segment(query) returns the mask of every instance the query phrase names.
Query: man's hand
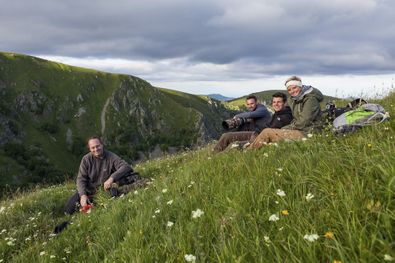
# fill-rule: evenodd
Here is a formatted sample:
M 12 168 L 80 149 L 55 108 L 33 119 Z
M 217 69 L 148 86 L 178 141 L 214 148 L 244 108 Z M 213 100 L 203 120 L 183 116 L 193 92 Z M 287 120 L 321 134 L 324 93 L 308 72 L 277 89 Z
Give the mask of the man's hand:
M 112 177 L 108 177 L 110 178 L 108 179 L 104 182 L 104 190 L 109 190 L 107 189 L 111 188 L 112 183 L 113 185 L 114 179 Z
M 82 195 L 80 198 L 80 203 L 81 207 L 83 207 L 87 205 L 88 204 L 88 200 L 89 200 L 87 195 Z

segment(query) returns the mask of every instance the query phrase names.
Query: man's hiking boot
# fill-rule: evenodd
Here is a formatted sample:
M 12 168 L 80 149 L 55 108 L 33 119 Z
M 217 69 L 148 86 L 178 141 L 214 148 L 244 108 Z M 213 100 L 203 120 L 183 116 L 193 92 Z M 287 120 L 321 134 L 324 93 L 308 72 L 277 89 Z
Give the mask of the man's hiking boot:
M 55 226 L 54 233 L 54 234 L 58 234 L 64 230 L 71 222 L 69 221 L 65 221 Z
M 111 194 L 112 197 L 116 197 L 120 195 L 119 187 L 117 183 L 113 183 L 111 186 L 111 188 L 109 190 Z

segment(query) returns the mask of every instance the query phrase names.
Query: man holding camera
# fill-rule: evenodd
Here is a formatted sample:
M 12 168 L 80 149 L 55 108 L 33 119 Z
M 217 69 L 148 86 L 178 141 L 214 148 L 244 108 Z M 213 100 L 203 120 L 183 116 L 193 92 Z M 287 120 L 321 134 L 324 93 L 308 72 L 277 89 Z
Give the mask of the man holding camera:
M 257 103 L 257 99 L 255 95 L 250 95 L 246 97 L 246 106 L 249 112 L 243 112 L 236 115 L 231 119 L 223 121 L 222 126 L 227 130 L 235 130 L 232 132 L 228 132 L 223 134 L 214 149 L 215 152 L 219 152 L 224 150 L 231 142 L 238 141 L 244 141 L 249 139 L 256 129 L 260 130 L 265 127 L 267 127 L 271 119 L 271 114 L 265 106 L 261 104 Z
M 265 112 L 264 116 L 259 120 L 254 120 L 254 125 L 250 126 L 250 130 L 230 132 L 223 134 L 214 149 L 215 152 L 220 152 L 226 149 L 230 143 L 238 141 L 241 142 L 249 141 L 253 141 L 258 134 L 265 128 L 280 128 L 290 123 L 293 117 L 292 116 L 291 109 L 286 105 L 287 97 L 284 93 L 279 92 L 272 94 L 272 106 L 275 113 L 271 118 L 271 115 L 264 105 L 256 104 L 256 97 L 252 96 L 247 97 L 246 102 L 247 108 L 250 110 L 248 99 L 252 97 L 255 102 L 256 106 L 257 105 L 263 106 L 264 110 L 261 109 L 261 113 Z M 224 128 L 232 127 L 232 123 L 228 120 L 223 123 Z M 249 111 L 251 112 L 241 113 L 235 116 L 234 119 L 241 116 L 243 117 L 249 113 L 253 113 L 253 111 Z M 250 106 L 252 102 L 253 104 L 253 101 L 250 101 Z

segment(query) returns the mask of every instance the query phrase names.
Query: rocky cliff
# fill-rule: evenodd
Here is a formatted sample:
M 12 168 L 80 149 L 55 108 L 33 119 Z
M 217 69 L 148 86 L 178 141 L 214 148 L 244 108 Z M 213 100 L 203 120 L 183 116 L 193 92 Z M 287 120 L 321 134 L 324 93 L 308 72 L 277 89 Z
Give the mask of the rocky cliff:
M 221 102 L 208 98 L 154 87 L 144 80 L 133 76 L 113 74 L 69 66 L 32 57 L 10 53 L 0 53 L 0 178 L 2 185 L 19 186 L 41 182 L 54 182 L 75 176 L 80 156 L 85 153 L 85 139 L 92 135 L 102 136 L 108 149 L 113 150 L 130 162 L 203 144 L 219 136 L 221 129 L 221 119 L 229 117 L 230 113 Z

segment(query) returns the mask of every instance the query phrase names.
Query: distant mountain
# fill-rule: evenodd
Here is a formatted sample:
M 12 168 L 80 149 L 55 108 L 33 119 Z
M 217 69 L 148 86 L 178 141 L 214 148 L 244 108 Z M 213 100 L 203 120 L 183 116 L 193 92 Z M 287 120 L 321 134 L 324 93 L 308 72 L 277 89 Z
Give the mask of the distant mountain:
M 66 65 L 24 55 L 0 52 L 0 185 L 20 186 L 42 182 L 56 182 L 68 177 L 75 177 L 80 158 L 86 152 L 85 139 L 96 134 L 103 138 L 108 149 L 112 150 L 129 162 L 154 157 L 166 153 L 203 144 L 219 136 L 222 131 L 221 120 L 231 115 L 222 103 L 208 98 L 154 87 L 144 80 L 132 76 L 108 73 Z
M 207 96 L 214 99 L 221 101 L 228 101 L 234 99 L 233 97 L 227 97 L 220 94 L 208 94 Z

